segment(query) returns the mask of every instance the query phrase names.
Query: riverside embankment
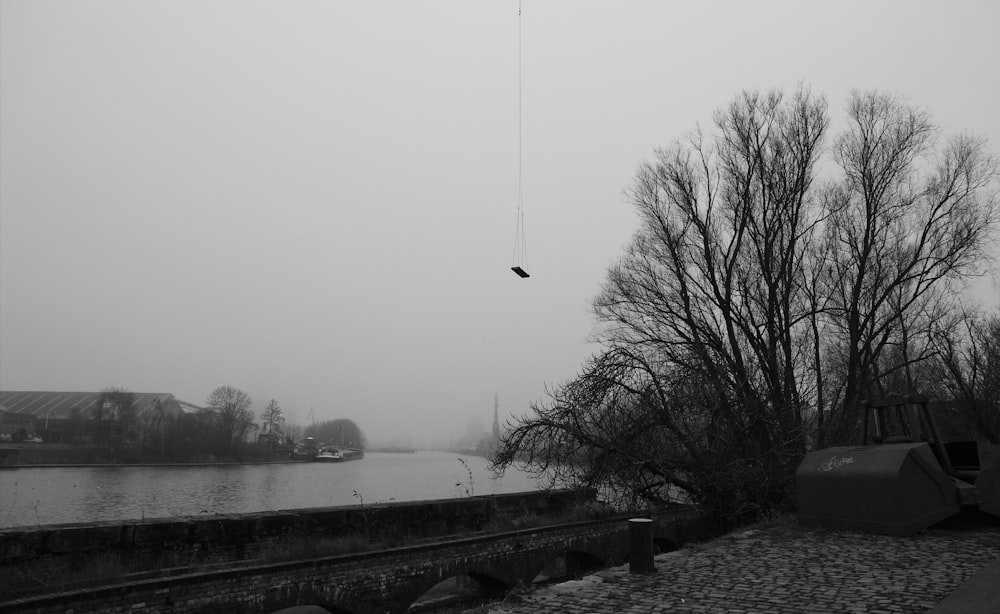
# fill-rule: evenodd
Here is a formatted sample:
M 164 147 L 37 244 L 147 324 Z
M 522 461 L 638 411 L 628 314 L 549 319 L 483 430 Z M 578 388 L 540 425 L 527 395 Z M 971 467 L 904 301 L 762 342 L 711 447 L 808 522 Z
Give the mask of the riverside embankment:
M 233 566 L 276 559 L 289 560 L 399 546 L 447 536 L 469 535 L 519 519 L 554 517 L 592 498 L 592 493 L 549 491 L 419 502 L 283 510 L 250 514 L 215 515 L 114 522 L 83 523 L 0 530 L 0 596 L 56 590 L 71 579 L 102 582 L 171 569 L 173 573 L 190 572 L 208 566 Z
M 478 586 L 475 595 L 500 594 L 510 587 L 526 585 L 560 558 L 569 575 L 625 560 L 629 553 L 630 517 L 613 515 L 593 502 L 593 493 L 563 491 L 455 499 L 449 501 L 279 512 L 215 518 L 182 518 L 169 521 L 53 527 L 48 529 L 0 531 L 0 611 L 41 613 L 126 611 L 187 613 L 206 612 L 268 612 L 308 603 L 339 612 L 402 614 L 417 600 L 452 578 L 466 578 Z M 653 539 L 669 547 L 709 537 L 715 528 L 711 511 L 679 506 L 658 510 L 652 522 Z M 358 538 L 369 547 L 358 552 L 319 553 L 310 548 L 320 541 L 345 537 Z M 91 575 L 91 568 L 116 562 L 111 574 Z

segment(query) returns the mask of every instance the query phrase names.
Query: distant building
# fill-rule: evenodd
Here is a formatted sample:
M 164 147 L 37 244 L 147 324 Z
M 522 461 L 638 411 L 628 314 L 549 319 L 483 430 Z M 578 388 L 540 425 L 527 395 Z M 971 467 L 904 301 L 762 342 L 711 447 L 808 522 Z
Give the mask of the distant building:
M 32 437 L 35 433 L 35 417 L 30 414 L 23 414 L 7 410 L 1 403 L 0 406 L 0 441 L 11 441 L 25 437 Z
M 0 433 L 6 434 L 10 428 L 17 434 L 22 428 L 27 436 L 40 433 L 46 442 L 60 442 L 71 443 L 79 433 L 78 423 L 91 419 L 105 396 L 106 392 L 4 391 L 0 391 Z M 133 409 L 138 420 L 153 419 L 159 411 L 165 416 L 174 416 L 202 411 L 202 407 L 178 400 L 171 393 L 150 393 L 130 392 Z

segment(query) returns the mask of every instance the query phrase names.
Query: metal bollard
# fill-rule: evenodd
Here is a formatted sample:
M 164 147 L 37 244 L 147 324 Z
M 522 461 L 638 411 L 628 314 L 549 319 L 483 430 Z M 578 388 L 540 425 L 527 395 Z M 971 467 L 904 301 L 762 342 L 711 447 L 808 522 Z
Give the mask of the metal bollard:
M 651 573 L 655 571 L 654 561 L 653 520 L 645 518 L 633 518 L 629 521 L 629 539 L 630 543 L 629 560 L 629 573 Z

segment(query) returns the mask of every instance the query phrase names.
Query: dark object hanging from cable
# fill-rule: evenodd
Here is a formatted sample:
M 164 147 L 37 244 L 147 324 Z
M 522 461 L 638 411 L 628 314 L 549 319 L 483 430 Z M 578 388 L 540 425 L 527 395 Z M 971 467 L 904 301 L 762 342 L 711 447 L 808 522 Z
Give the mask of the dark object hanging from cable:
M 528 278 L 527 250 L 525 235 L 522 190 L 523 185 L 522 178 L 522 48 L 521 21 L 521 6 L 519 0 L 518 5 L 518 133 L 518 166 L 517 189 L 517 216 L 514 247 L 514 253 L 512 259 L 511 270 L 522 278 Z
M 514 253 L 511 270 L 523 279 L 529 277 L 527 270 L 527 255 L 523 219 L 523 211 L 520 200 L 520 187 L 519 190 L 517 228 L 516 227 Z

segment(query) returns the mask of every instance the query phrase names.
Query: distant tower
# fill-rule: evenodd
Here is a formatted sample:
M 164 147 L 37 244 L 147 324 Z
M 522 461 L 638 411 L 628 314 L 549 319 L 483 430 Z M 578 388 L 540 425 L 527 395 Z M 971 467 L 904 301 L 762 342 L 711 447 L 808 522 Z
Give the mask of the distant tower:
M 500 437 L 500 431 L 498 419 L 498 396 L 495 392 L 494 414 L 492 432 L 493 437 L 494 441 L 498 441 Z

